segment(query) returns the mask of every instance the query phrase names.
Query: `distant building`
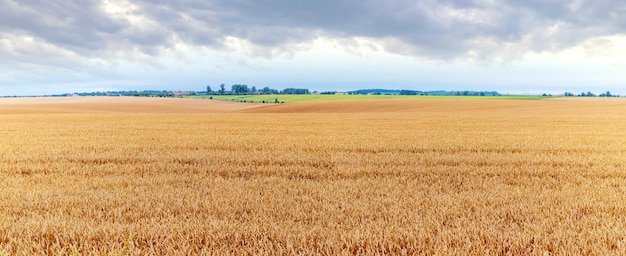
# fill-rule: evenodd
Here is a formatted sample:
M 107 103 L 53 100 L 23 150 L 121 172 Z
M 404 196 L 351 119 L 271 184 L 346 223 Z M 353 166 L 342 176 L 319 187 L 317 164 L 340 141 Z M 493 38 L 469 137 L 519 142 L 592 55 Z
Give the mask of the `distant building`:
M 189 94 L 189 92 L 187 91 L 174 91 L 176 92 L 172 91 L 174 92 L 170 92 L 170 95 L 175 97 L 179 97 L 188 96 Z

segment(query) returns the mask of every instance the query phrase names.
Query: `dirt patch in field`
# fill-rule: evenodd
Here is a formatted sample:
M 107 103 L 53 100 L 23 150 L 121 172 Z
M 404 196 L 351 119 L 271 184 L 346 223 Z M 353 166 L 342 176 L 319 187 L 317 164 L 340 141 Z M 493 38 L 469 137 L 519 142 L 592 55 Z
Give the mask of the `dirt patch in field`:
M 224 101 L 172 98 L 152 98 L 130 97 L 42 97 L 40 98 L 10 98 L 0 99 L 0 113 L 64 113 L 87 112 L 122 112 L 145 113 L 221 113 L 237 111 L 259 107 L 261 104 L 228 102 Z

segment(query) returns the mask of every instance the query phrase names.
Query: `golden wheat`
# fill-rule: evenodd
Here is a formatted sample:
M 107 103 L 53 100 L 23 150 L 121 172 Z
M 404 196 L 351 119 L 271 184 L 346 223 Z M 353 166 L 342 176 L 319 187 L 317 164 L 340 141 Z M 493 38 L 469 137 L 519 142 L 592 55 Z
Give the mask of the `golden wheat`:
M 626 253 L 626 142 L 623 130 L 626 125 L 626 102 L 618 100 L 490 101 L 472 100 L 421 100 L 364 101 L 283 105 L 249 110 L 263 113 L 147 113 L 127 104 L 122 110 L 104 99 L 98 107 L 74 109 L 71 104 L 47 112 L 44 105 L 0 106 L 0 222 L 0 252 L 12 255 L 91 254 L 137 255 L 312 254 L 338 255 L 367 254 L 512 254 L 575 254 L 618 255 Z

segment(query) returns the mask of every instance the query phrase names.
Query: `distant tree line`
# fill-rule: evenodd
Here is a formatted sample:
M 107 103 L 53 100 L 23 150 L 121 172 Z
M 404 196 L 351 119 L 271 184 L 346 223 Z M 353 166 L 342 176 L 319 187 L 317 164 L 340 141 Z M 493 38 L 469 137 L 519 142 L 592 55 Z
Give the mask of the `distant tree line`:
M 258 89 L 254 86 L 249 87 L 248 85 L 242 84 L 233 84 L 230 91 L 226 91 L 226 85 L 220 84 L 219 88 L 215 90 L 208 85 L 206 87 L 206 91 L 180 91 L 158 90 L 145 90 L 139 91 L 135 90 L 125 91 L 88 92 L 82 92 L 61 94 L 49 95 L 47 96 L 56 97 L 79 96 L 123 96 L 146 97 L 180 97 L 202 95 L 237 95 L 260 94 L 310 94 L 309 89 L 299 88 L 288 88 L 281 90 L 274 89 L 266 87 Z
M 157 90 L 147 90 L 139 91 L 133 90 L 131 91 L 118 91 L 96 92 L 86 92 L 66 94 L 54 95 L 50 95 L 60 97 L 73 96 L 123 96 L 146 97 L 176 97 L 191 96 L 198 95 L 198 92 L 194 91 L 179 91 Z
M 608 91 L 604 93 L 597 95 L 589 91 L 587 92 L 581 92 L 580 94 L 576 94 L 569 92 L 565 92 L 564 95 L 566 97 L 619 97 L 619 95 L 615 95 Z
M 73 93 L 53 95 L 47 95 L 54 97 L 79 96 L 124 96 L 147 97 L 179 97 L 201 95 L 240 95 L 263 94 L 311 94 L 310 90 L 303 88 L 286 88 L 281 90 L 265 87 L 258 89 L 254 86 L 250 86 L 243 84 L 232 84 L 228 92 L 224 84 L 220 84 L 219 89 L 215 90 L 208 85 L 206 87 L 206 91 L 171 91 L 165 90 L 121 91 L 89 92 Z M 437 91 L 401 90 L 377 89 L 362 89 L 360 90 L 344 92 L 333 91 L 313 92 L 321 94 L 356 94 L 385 95 L 425 95 L 448 96 L 498 96 L 502 95 L 495 91 L 445 91 L 441 90 Z M 562 96 L 569 97 L 620 97 L 620 95 L 613 94 L 609 91 L 599 94 L 595 94 L 589 91 L 577 94 L 570 92 L 565 92 Z M 553 95 L 544 93 L 540 96 L 551 96 Z
M 261 94 L 310 94 L 310 90 L 303 88 L 286 88 L 282 90 L 273 89 L 268 87 L 264 87 L 260 89 L 258 89 L 254 86 L 249 87 L 248 85 L 244 84 L 233 84 L 230 91 L 226 91 L 226 86 L 222 83 L 219 90 L 217 91 L 212 90 L 211 86 L 207 85 L 205 93 L 207 95 L 238 95 Z
M 348 92 L 348 94 L 359 94 L 382 95 L 423 95 L 446 96 L 499 96 L 500 94 L 496 91 L 449 91 L 441 90 L 431 91 L 409 90 L 404 89 L 404 90 L 375 89 L 374 89 L 362 89 Z

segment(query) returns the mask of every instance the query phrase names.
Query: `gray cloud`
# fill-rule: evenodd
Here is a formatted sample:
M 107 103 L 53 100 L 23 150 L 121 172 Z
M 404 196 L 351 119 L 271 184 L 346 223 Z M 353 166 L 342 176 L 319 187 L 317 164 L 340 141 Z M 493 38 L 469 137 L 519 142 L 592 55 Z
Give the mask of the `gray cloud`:
M 3 0 L 1 4 L 3 8 L 0 9 L 0 29 L 6 33 L 12 33 L 36 37 L 60 47 L 80 53 L 86 53 L 106 48 L 107 44 L 121 33 L 128 24 L 112 19 L 99 9 L 99 2 L 91 0 L 85 1 L 18 1 Z
M 508 54 L 513 59 L 529 51 L 559 51 L 593 37 L 626 33 L 626 2 L 619 0 L 546 1 L 540 0 L 508 1 L 486 0 L 435 1 L 377 0 L 329 0 L 307 1 L 275 0 L 258 1 L 242 0 L 185 1 L 145 0 L 130 0 L 135 9 L 113 15 L 103 8 L 103 0 L 68 1 L 20 0 L 0 0 L 0 30 L 5 34 L 29 36 L 87 58 L 104 57 L 112 52 L 118 57 L 120 51 L 137 51 L 150 55 L 159 54 L 159 50 L 171 48 L 178 42 L 218 49 L 223 48 L 227 37 L 243 38 L 265 50 L 288 49 L 287 45 L 308 42 L 320 37 L 343 39 L 356 37 L 369 38 L 382 44 L 387 51 L 444 60 L 469 57 L 489 59 Z

